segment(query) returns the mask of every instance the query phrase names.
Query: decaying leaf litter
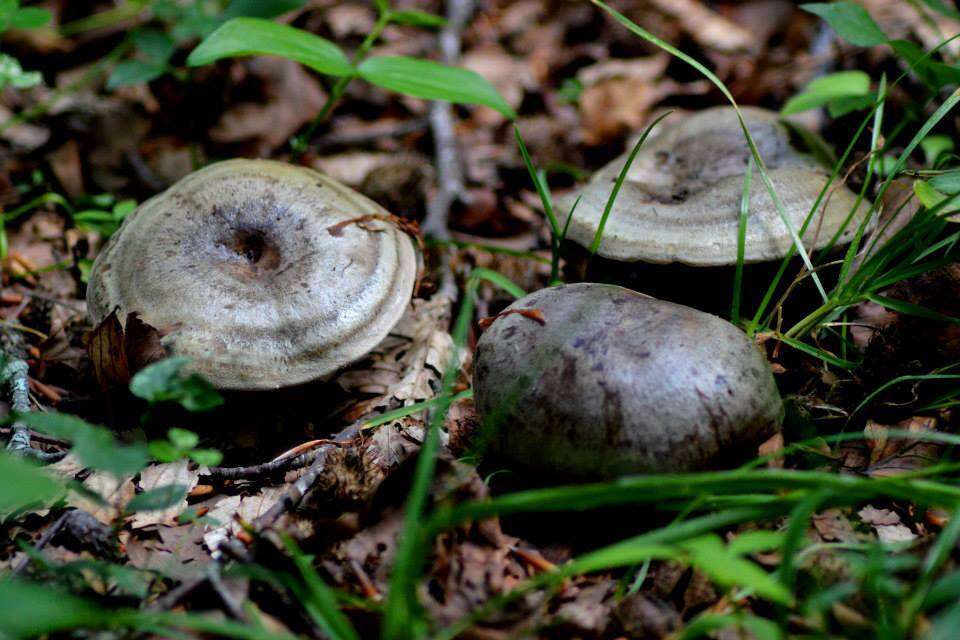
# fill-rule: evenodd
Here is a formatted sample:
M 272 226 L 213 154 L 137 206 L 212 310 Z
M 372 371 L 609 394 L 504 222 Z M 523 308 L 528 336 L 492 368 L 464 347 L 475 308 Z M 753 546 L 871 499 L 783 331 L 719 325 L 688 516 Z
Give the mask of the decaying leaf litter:
M 960 15 L 951 3 L 877 0 L 798 6 L 777 0 L 743 2 L 493 3 L 188 3 L 156 1 L 83 6 L 58 1 L 2 4 L 0 200 L 3 207 L 3 370 L 8 384 L 10 455 L 1 459 L 3 535 L 0 629 L 15 637 L 78 629 L 231 636 L 432 637 L 950 637 L 960 615 L 953 550 L 960 532 L 953 435 L 957 356 L 953 211 L 957 34 Z M 85 303 L 96 256 L 138 205 L 211 161 L 242 157 L 274 159 L 321 171 L 379 203 L 391 216 L 359 214 L 328 235 L 356 239 L 394 225 L 419 248 L 415 290 L 402 318 L 368 354 L 329 380 L 258 394 L 219 390 L 192 371 L 189 358 L 163 358 L 180 326 L 152 326 L 131 309 L 118 309 L 93 327 Z M 781 433 L 732 456 L 744 467 L 630 476 L 587 485 L 531 473 L 497 459 L 473 400 L 474 348 L 484 328 L 550 328 L 550 313 L 509 303 L 548 284 L 586 279 L 620 284 L 732 319 L 765 354 L 786 408 Z M 755 263 L 741 240 L 732 261 L 706 270 L 674 264 L 614 263 L 603 249 L 602 234 L 563 242 L 570 206 L 587 177 L 634 146 L 654 121 L 651 141 L 672 122 L 731 102 L 788 115 L 790 140 L 825 166 L 824 199 L 850 197 L 871 211 L 826 243 L 800 220 L 786 258 Z M 757 135 L 758 159 L 744 145 L 721 157 L 744 157 L 736 173 L 675 160 L 681 178 L 738 180 L 723 204 L 746 239 L 751 205 L 769 189 L 770 146 Z M 609 177 L 621 194 L 645 184 L 649 196 L 682 202 L 692 196 L 682 185 L 637 181 L 627 168 Z M 229 240 L 260 270 L 271 243 L 246 232 Z M 288 47 L 306 32 L 337 44 L 306 57 Z M 242 38 L 241 47 L 212 38 L 219 28 Z M 621 215 L 600 197 L 597 218 Z M 281 52 L 255 39 L 276 32 Z M 288 57 L 232 57 L 262 51 Z

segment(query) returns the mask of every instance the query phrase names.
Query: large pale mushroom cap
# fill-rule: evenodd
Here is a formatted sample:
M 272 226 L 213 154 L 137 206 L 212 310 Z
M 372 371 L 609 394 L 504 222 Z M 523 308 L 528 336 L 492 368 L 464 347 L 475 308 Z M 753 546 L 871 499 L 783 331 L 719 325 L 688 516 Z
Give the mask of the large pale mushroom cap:
M 362 357 L 388 333 L 408 306 L 416 276 L 417 262 L 413 241 L 389 221 L 387 212 L 370 200 L 316 171 L 278 162 L 258 160 L 231 160 L 213 165 L 189 175 L 164 192 L 143 203 L 125 222 L 94 263 L 87 298 L 92 321 L 99 322 L 117 307 L 121 318 L 134 311 L 146 322 L 167 332 L 163 343 L 175 354 L 191 357 L 193 369 L 221 388 L 266 390 L 321 378 Z
M 660 263 L 679 262 L 700 267 L 736 264 L 738 227 L 745 172 L 751 155 L 733 107 L 719 107 L 700 111 L 672 124 L 669 119 L 648 139 L 634 160 L 606 223 L 598 254 L 615 260 Z M 745 106 L 741 110 L 789 219 L 798 232 L 829 177 L 829 172 L 809 156 L 792 148 L 788 132 L 774 112 Z M 745 262 L 759 262 L 783 258 L 794 243 L 758 173 L 754 170 L 745 248 Z M 844 224 L 854 208 L 856 197 L 846 186 L 838 185 L 802 236 L 807 249 L 825 246 L 842 226 L 839 244 L 849 243 L 870 206 L 864 202 L 845 228 Z M 591 246 L 609 195 L 627 158 L 627 153 L 600 169 L 586 185 L 570 225 L 568 237 L 587 248 Z M 561 210 L 568 211 L 576 195 L 560 200 Z

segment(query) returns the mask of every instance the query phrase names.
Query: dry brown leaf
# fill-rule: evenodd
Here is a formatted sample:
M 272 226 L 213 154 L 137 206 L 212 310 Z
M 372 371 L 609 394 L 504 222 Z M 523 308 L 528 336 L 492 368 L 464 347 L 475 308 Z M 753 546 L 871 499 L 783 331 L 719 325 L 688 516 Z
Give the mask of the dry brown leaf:
M 122 513 L 126 505 L 137 493 L 131 475 L 119 478 L 113 474 L 101 471 L 95 471 L 82 483 L 85 489 L 101 497 L 104 502 L 102 503 L 72 490 L 68 495 L 68 503 L 72 506 L 85 511 L 104 524 L 112 524 Z
M 450 321 L 451 307 L 450 300 L 438 295 L 429 300 L 414 299 L 405 314 L 387 337 L 371 352 L 370 359 L 362 368 L 353 368 L 338 376 L 337 383 L 350 394 L 372 394 L 376 397 L 361 402 L 349 412 L 355 420 L 377 409 L 386 410 L 433 398 L 439 386 L 441 374 L 448 361 L 453 340 L 447 330 Z
M 652 4 L 665 13 L 673 16 L 688 33 L 701 45 L 723 52 L 730 52 L 754 49 L 759 44 L 753 34 L 696 0 L 649 0 Z
M 210 131 L 210 136 L 215 142 L 230 143 L 258 139 L 271 150 L 285 143 L 287 139 L 314 117 L 322 107 L 326 97 L 316 80 L 305 71 L 302 66 L 291 60 L 269 57 L 257 57 L 243 63 L 250 73 L 261 79 L 264 83 L 265 103 L 245 103 L 234 106 L 225 112 L 218 123 Z
M 138 512 L 130 520 L 130 526 L 134 529 L 155 525 L 173 526 L 178 516 L 182 514 L 187 507 L 186 493 L 195 487 L 199 480 L 199 471 L 190 469 L 189 460 L 181 460 L 176 462 L 149 466 L 141 472 L 139 486 L 142 491 L 149 491 L 172 485 L 180 485 L 185 487 L 184 498 L 177 503 L 163 510 Z
M 870 464 L 866 472 L 873 477 L 882 477 L 903 474 L 933 464 L 939 458 L 941 449 L 940 445 L 919 438 L 907 437 L 891 437 L 888 432 L 889 428 L 870 419 L 864 429 L 865 440 L 870 450 Z M 918 436 L 935 430 L 936 419 L 928 417 L 913 417 L 895 424 L 894 429 L 915 432 Z

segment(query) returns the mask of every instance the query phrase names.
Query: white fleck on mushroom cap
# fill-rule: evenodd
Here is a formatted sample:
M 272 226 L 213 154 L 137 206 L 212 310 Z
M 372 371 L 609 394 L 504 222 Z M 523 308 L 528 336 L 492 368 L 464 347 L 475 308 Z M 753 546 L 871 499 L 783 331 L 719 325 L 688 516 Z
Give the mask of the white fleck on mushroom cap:
M 97 324 L 116 308 L 122 321 L 130 311 L 138 313 L 145 322 L 167 332 L 162 341 L 174 354 L 191 357 L 193 369 L 223 389 L 268 389 L 298 384 L 326 376 L 367 354 L 396 324 L 410 301 L 418 269 L 413 240 L 388 221 L 378 218 L 353 223 L 360 217 L 389 215 L 379 205 L 328 177 L 310 169 L 266 160 L 229 160 L 197 171 L 143 204 L 127 218 L 94 263 L 87 295 L 91 317 Z
M 661 124 L 661 133 L 648 139 L 634 160 L 605 225 L 598 254 L 611 259 L 657 263 L 678 262 L 696 266 L 735 265 L 744 175 L 751 155 L 733 107 L 715 107 L 695 113 L 678 122 Z M 744 106 L 741 110 L 789 219 L 798 233 L 831 174 L 811 157 L 795 150 L 790 144 L 789 133 L 773 111 Z M 760 262 L 784 257 L 794 243 L 755 167 L 745 242 L 745 262 Z M 824 247 L 842 227 L 837 245 L 850 242 L 871 204 L 863 202 L 852 217 L 857 196 L 845 186 L 834 183 L 802 237 L 806 249 Z M 582 198 L 570 223 L 568 237 L 585 247 L 591 246 L 608 199 L 628 154 L 624 154 L 598 171 L 581 191 Z M 567 212 L 575 200 L 576 194 L 559 200 L 561 210 Z

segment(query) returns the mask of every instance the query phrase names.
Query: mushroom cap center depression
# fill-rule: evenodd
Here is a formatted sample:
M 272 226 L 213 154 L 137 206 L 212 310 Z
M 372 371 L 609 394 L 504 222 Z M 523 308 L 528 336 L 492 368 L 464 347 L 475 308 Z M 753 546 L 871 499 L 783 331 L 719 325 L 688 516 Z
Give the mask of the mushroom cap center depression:
M 416 272 L 416 258 L 411 240 L 390 223 L 377 220 L 361 225 L 344 223 L 361 217 L 386 214 L 379 206 L 336 182 L 310 170 L 268 161 L 227 161 L 196 172 L 144 204 L 130 216 L 96 262 L 88 298 L 95 322 L 118 306 L 123 314 L 138 311 L 146 322 L 170 332 L 164 339 L 174 352 L 195 358 L 195 368 L 219 385 L 230 388 L 269 388 L 302 382 L 326 375 L 369 351 L 392 327 L 408 304 Z M 336 234 L 328 229 L 339 224 Z

